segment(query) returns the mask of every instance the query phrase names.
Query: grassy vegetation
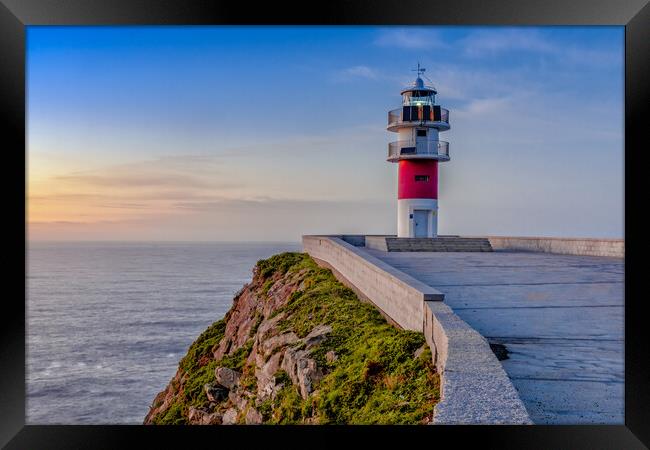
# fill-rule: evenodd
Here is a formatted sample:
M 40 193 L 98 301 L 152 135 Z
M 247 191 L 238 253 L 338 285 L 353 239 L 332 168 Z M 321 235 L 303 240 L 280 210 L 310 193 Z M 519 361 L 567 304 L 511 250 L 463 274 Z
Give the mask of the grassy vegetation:
M 290 268 L 294 268 L 305 259 L 306 254 L 290 252 L 285 252 L 287 253 L 278 254 L 264 260 L 260 260 L 256 263 L 260 274 L 263 278 L 269 278 L 274 274 L 283 275 L 288 272 Z
M 154 418 L 153 423 L 163 425 L 167 424 L 174 425 L 187 423 L 187 413 L 190 406 L 206 406 L 208 400 L 203 388 L 204 384 L 214 381 L 214 371 L 217 365 L 212 355 L 212 350 L 217 345 L 224 335 L 226 323 L 224 318 L 212 324 L 195 340 L 179 363 L 179 367 L 184 373 L 187 379 L 182 391 L 177 395 L 172 404 L 163 414 Z
M 217 361 L 216 365 L 220 367 L 225 367 L 241 372 L 253 346 L 253 339 L 249 339 L 246 343 L 239 348 L 231 355 L 227 355 L 218 361 Z
M 294 293 L 287 304 L 275 313 L 286 312 L 288 316 L 278 324 L 281 329 L 294 331 L 299 337 L 305 337 L 316 325 L 325 324 L 332 326 L 332 332 L 324 342 L 312 349 L 312 355 L 328 373 L 316 388 L 319 392 L 304 401 L 293 386 L 287 385 L 272 404 L 271 423 L 299 423 L 316 413 L 319 423 L 351 424 L 398 423 L 419 423 L 426 418 L 430 419 L 433 407 L 439 398 L 439 379 L 433 368 L 428 348 L 416 358 L 413 353 L 425 344 L 424 335 L 416 332 L 399 330 L 390 325 L 373 306 L 359 301 L 354 292 L 337 281 L 329 270 L 320 268 L 305 254 L 285 253 L 266 260 L 267 271 L 276 266 L 285 273 L 306 269 L 303 280 L 305 289 Z M 324 355 L 331 350 L 338 358 L 329 363 Z
M 315 418 L 318 424 L 414 424 L 430 420 L 434 405 L 439 400 L 439 379 L 433 368 L 428 348 L 417 357 L 413 354 L 426 343 L 421 333 L 399 330 L 389 324 L 372 305 L 359 301 L 354 292 L 337 281 L 329 270 L 318 267 L 308 255 L 299 253 L 284 253 L 257 262 L 260 277 L 257 294 L 266 295 L 271 285 L 283 275 L 304 271 L 301 277 L 303 290 L 294 292 L 283 307 L 273 312 L 272 317 L 284 311 L 285 316 L 278 324 L 279 329 L 293 331 L 300 337 L 305 337 L 316 325 L 325 324 L 332 326 L 332 331 L 324 341 L 310 350 L 312 356 L 327 374 L 315 387 L 316 391 L 307 399 L 302 398 L 286 372 L 280 370 L 275 374 L 276 382 L 285 384 L 273 400 L 268 400 L 257 407 L 267 423 L 281 424 L 304 423 Z M 214 381 L 214 369 L 219 365 L 243 372 L 241 383 L 249 392 L 256 392 L 257 382 L 254 373 L 254 367 L 245 365 L 253 345 L 254 331 L 244 346 L 218 361 L 213 360 L 212 350 L 224 336 L 225 319 L 211 325 L 192 345 L 179 365 L 188 377 L 173 405 L 155 419 L 155 423 L 166 424 L 184 423 L 189 406 L 203 406 L 208 403 L 202 385 Z M 261 324 L 263 318 L 259 315 L 254 318 L 254 330 Z M 333 352 L 337 357 L 328 361 L 327 352 Z

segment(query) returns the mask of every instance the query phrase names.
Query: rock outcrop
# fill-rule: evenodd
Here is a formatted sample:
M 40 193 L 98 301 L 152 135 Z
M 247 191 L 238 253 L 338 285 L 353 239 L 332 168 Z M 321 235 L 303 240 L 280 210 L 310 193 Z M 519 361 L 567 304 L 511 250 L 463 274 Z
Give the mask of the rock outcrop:
M 420 370 L 418 381 L 431 395 L 419 395 L 420 403 L 410 405 L 402 423 L 427 423 L 438 395 L 437 378 L 429 355 L 414 355 L 425 339 L 417 333 L 394 329 L 370 306 L 359 301 L 350 290 L 339 284 L 327 269 L 318 268 L 306 254 L 286 253 L 259 262 L 254 269 L 252 281 L 237 294 L 230 310 L 222 320 L 215 323 L 194 342 L 179 365 L 178 371 L 167 387 L 157 395 L 145 419 L 144 424 L 188 424 L 345 423 L 367 416 L 364 422 L 374 422 L 372 411 L 361 413 L 349 412 L 350 405 L 332 403 L 336 395 L 325 398 L 324 393 L 340 391 L 340 402 L 346 402 L 347 389 L 355 389 L 356 403 L 363 394 L 370 403 L 375 395 L 388 405 L 394 397 L 404 410 L 404 393 L 393 391 L 409 370 Z M 380 372 L 368 376 L 366 366 L 378 358 L 387 360 L 376 364 Z M 381 347 L 381 335 L 390 340 L 390 349 L 397 348 L 394 355 L 386 353 Z M 355 381 L 347 386 L 338 386 L 346 377 Z M 389 373 L 390 358 L 395 358 L 393 373 Z

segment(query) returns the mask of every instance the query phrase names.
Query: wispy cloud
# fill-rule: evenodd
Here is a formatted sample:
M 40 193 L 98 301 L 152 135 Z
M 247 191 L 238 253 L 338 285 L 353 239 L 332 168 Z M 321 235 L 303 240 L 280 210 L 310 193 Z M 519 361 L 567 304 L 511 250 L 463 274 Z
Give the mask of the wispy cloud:
M 358 65 L 346 69 L 342 72 L 347 75 L 359 77 L 373 79 L 377 79 L 379 75 L 378 75 L 377 71 L 367 66 L 362 65 Z
M 197 178 L 188 175 L 152 174 L 106 174 L 78 174 L 64 175 L 56 177 L 58 181 L 98 187 L 116 187 L 123 188 L 154 187 L 179 186 L 180 185 L 187 187 L 210 187 L 211 184 Z
M 575 47 L 565 48 L 563 59 L 566 62 L 573 64 L 585 65 L 595 67 L 603 66 L 605 67 L 614 65 L 621 66 L 623 65 L 624 56 L 622 52 L 597 49 L 590 49 Z
M 525 29 L 514 29 L 504 30 L 497 29 L 493 30 L 481 30 L 473 32 L 458 42 L 459 48 L 465 56 L 477 58 L 484 57 L 493 57 L 509 52 L 524 52 L 528 54 L 537 54 L 555 58 L 565 64 L 573 64 L 597 67 L 621 63 L 622 53 L 611 49 L 591 48 L 569 45 L 565 42 L 560 43 L 539 30 Z
M 62 187 L 95 188 L 107 188 L 129 190 L 140 188 L 165 189 L 174 189 L 181 186 L 183 190 L 194 189 L 234 188 L 239 186 L 230 182 L 224 182 L 224 167 L 221 160 L 221 156 L 201 155 L 174 155 L 110 165 L 101 168 L 60 174 L 52 176 L 52 180 Z M 73 193 L 68 192 L 67 195 L 79 195 L 78 191 Z
M 357 65 L 341 69 L 334 72 L 332 78 L 335 81 L 351 81 L 356 79 L 375 80 L 385 77 L 382 73 L 376 69 L 366 65 Z
M 399 29 L 392 29 L 382 30 L 374 42 L 375 45 L 386 47 L 392 47 L 413 50 L 422 50 L 443 48 L 448 45 L 441 37 L 440 33 L 435 30 L 415 28 L 411 28 L 405 29 L 401 28 Z
M 486 98 L 473 100 L 468 103 L 465 107 L 457 109 L 454 113 L 455 116 L 466 118 L 481 116 L 487 117 L 502 111 L 511 105 L 511 99 L 506 97 L 495 97 L 493 98 Z
M 524 51 L 533 52 L 550 53 L 555 51 L 555 46 L 551 43 L 536 30 L 481 30 L 472 33 L 465 38 L 460 40 L 460 44 L 465 54 L 469 56 L 484 56 L 509 51 Z
M 389 201 L 335 201 L 323 199 L 312 200 L 267 198 L 255 201 L 234 199 L 188 205 L 184 213 L 162 213 L 109 220 L 45 220 L 28 222 L 28 232 L 30 240 L 44 239 L 63 240 L 123 240 L 250 240 L 252 235 L 259 240 L 284 240 L 299 241 L 301 234 L 334 233 L 380 233 L 395 226 Z
M 174 203 L 179 201 L 212 200 L 218 196 L 231 195 L 244 185 L 235 178 L 225 174 L 218 157 L 190 155 L 175 155 L 110 165 L 90 170 L 55 173 L 46 179 L 30 184 L 28 199 L 28 216 L 30 221 L 74 221 L 83 215 L 89 220 L 122 220 L 157 214 L 174 213 Z

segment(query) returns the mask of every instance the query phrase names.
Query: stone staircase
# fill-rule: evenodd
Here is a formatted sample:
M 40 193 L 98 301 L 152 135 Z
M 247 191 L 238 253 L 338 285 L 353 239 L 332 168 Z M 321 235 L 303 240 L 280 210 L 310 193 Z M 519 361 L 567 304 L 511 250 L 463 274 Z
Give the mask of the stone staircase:
M 435 238 L 407 238 L 385 237 L 387 251 L 392 252 L 493 252 L 492 246 L 487 238 L 463 237 L 452 236 L 448 237 L 439 236 Z

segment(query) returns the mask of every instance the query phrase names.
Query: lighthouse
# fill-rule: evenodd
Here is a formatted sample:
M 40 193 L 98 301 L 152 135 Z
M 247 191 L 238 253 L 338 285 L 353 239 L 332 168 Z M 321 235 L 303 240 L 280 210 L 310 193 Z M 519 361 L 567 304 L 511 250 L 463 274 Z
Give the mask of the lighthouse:
M 388 144 L 388 162 L 398 163 L 398 186 L 397 237 L 437 237 L 438 198 L 438 162 L 449 161 L 449 143 L 439 139 L 439 133 L 449 129 L 449 111 L 437 105 L 435 97 L 437 92 L 433 86 L 424 83 L 421 77 L 425 70 L 418 62 L 416 81 L 401 92 L 402 98 L 402 107 L 389 111 L 387 130 L 398 134 L 398 140 Z

